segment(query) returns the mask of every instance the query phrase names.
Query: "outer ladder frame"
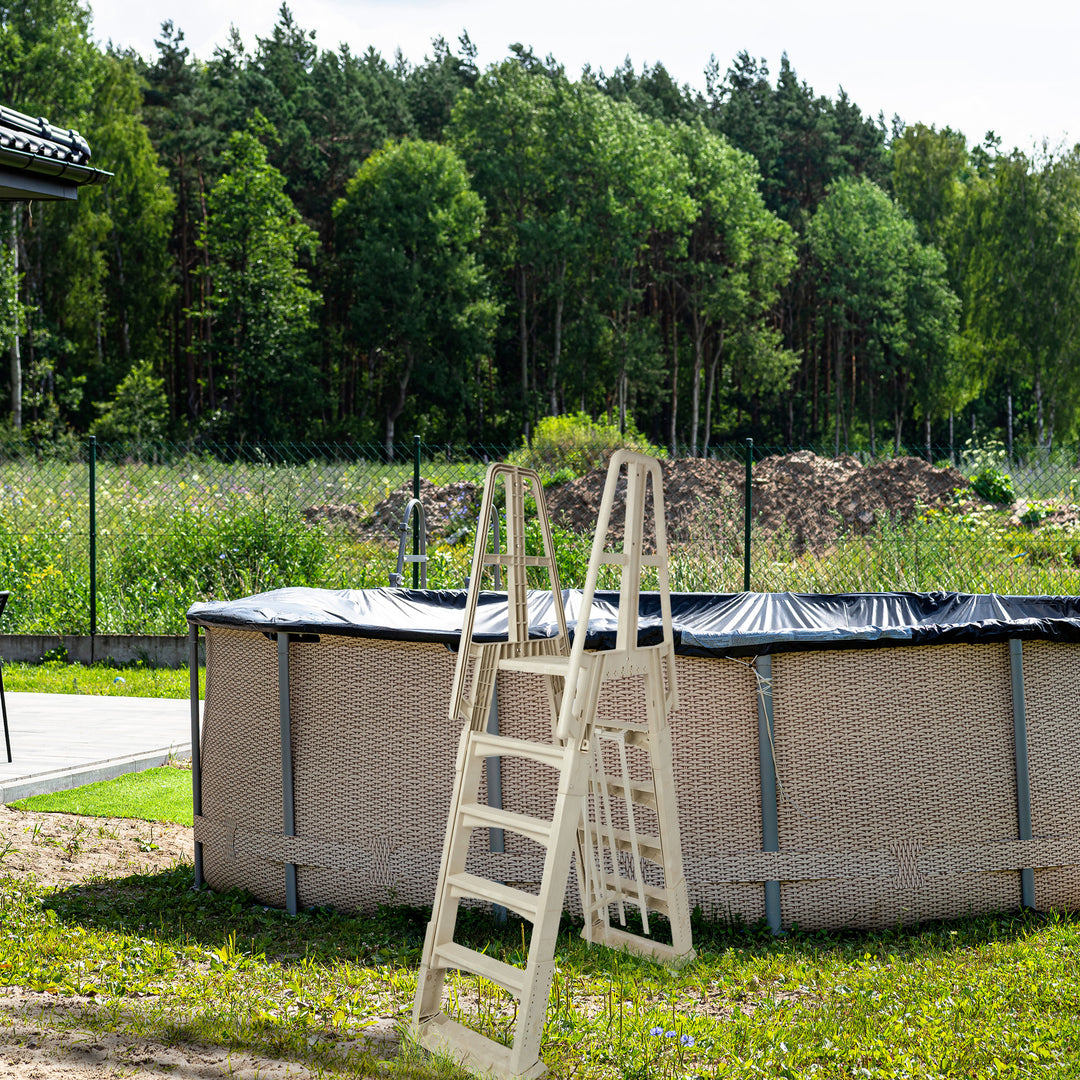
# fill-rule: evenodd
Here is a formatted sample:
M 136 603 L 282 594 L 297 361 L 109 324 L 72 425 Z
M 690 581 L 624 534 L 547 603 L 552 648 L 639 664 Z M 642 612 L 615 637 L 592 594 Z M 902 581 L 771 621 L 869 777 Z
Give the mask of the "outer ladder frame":
M 677 699 L 660 469 L 656 460 L 621 450 L 611 460 L 573 647 L 569 650 L 566 623 L 542 485 L 536 472 L 496 463 L 488 471 L 479 521 L 489 521 L 498 479 L 506 485 L 507 544 L 504 554 L 488 552 L 485 526 L 478 529 L 460 647 L 450 701 L 450 716 L 463 724 L 438 885 L 418 979 L 412 1026 L 422 1046 L 449 1052 L 469 1067 L 514 1080 L 541 1076 L 545 1069 L 538 1055 L 571 854 L 575 852 L 588 940 L 630 950 L 670 963 L 693 957 L 674 790 L 668 717 Z M 550 821 L 487 806 L 476 801 L 484 758 L 495 755 L 528 758 L 556 769 L 560 778 Z M 512 1045 L 504 1046 L 447 1017 L 440 1007 L 446 971 L 452 967 L 484 976 L 513 994 L 519 1002 Z M 538 895 L 469 874 L 465 868 L 471 829 L 485 826 L 519 833 L 547 847 Z M 553 742 L 503 738 L 486 730 L 498 670 L 533 672 L 545 677 L 552 718 Z M 534 924 L 526 964 L 518 969 L 453 941 L 460 899 L 481 898 L 514 911 Z M 620 605 L 616 649 L 602 653 L 585 653 L 588 617 L 602 565 L 620 566 Z M 485 566 L 506 569 L 509 637 L 504 643 L 473 642 L 476 611 Z M 631 675 L 645 676 L 646 724 L 599 718 L 597 708 L 604 681 Z M 527 575 L 532 566 L 547 570 L 560 630 L 554 639 L 528 638 Z M 638 646 L 638 609 L 642 567 L 657 568 L 665 635 L 659 645 Z M 666 914 L 672 927 L 673 945 L 663 945 L 609 924 L 611 905 L 638 904 L 647 931 L 649 909 Z M 627 468 L 627 500 L 623 552 L 606 552 L 606 539 L 622 467 Z M 543 555 L 525 555 L 525 495 L 531 485 L 541 527 Z M 625 747 L 645 748 L 653 774 L 648 784 L 629 780 Z M 626 803 L 631 829 L 617 830 L 601 817 L 613 786 Z M 644 515 L 647 481 L 652 481 L 656 551 L 644 554 Z M 642 835 L 632 827 L 635 802 L 656 811 L 659 835 Z M 620 748 L 621 776 L 608 777 L 598 747 L 611 742 Z M 642 857 L 661 865 L 665 877 L 661 888 L 644 883 Z M 620 873 L 620 852 L 629 852 L 636 863 L 632 879 Z

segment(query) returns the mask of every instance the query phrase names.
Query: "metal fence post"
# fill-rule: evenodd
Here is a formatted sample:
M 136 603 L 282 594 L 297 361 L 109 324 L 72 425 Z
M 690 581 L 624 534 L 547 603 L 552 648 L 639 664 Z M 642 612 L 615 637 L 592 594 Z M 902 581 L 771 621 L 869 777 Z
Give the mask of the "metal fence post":
M 418 560 L 420 553 L 420 517 L 414 514 L 413 521 L 413 554 L 416 560 L 413 564 L 412 576 L 413 580 L 412 587 L 418 590 L 420 583 L 420 565 Z M 414 438 L 414 462 L 413 497 L 419 501 L 420 495 L 421 467 L 421 437 L 417 434 Z
M 744 591 L 749 593 L 751 586 L 751 523 L 752 493 L 751 489 L 753 454 L 753 438 L 746 438 L 745 465 L 745 487 L 744 502 L 745 506 L 744 523 Z
M 97 592 L 96 571 L 97 567 L 96 532 L 96 437 L 91 435 L 89 439 L 89 599 L 90 614 L 91 660 L 93 662 L 93 644 L 97 631 Z

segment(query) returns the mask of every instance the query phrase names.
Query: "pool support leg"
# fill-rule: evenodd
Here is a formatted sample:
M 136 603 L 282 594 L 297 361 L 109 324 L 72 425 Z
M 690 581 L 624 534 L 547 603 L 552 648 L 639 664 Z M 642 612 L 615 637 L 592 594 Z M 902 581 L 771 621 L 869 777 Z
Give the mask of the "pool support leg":
M 295 836 L 293 774 L 291 738 L 291 715 L 289 669 L 289 648 L 290 634 L 278 633 L 278 644 L 279 703 L 280 715 L 282 783 L 283 815 L 283 833 L 286 838 Z M 286 909 L 294 917 L 298 912 L 296 864 L 285 861 Z
M 764 852 L 779 852 L 776 772 L 773 750 L 772 656 L 767 654 L 755 658 L 758 689 L 758 734 L 763 843 L 762 848 Z M 765 916 L 773 935 L 781 934 L 780 884 L 778 880 L 764 882 L 765 896 Z
M 1025 696 L 1021 639 L 1009 639 L 1010 664 L 1013 710 L 1017 800 L 1019 839 L 1025 841 L 1032 839 L 1031 807 Z M 1032 868 L 1021 869 L 1021 902 L 1024 908 L 1035 909 L 1034 873 Z
M 190 699 L 193 814 L 196 819 L 202 815 L 201 743 L 199 695 L 199 628 L 191 624 L 188 635 L 189 651 L 189 693 Z M 203 843 L 195 839 L 194 843 L 195 889 L 201 889 L 204 883 L 203 864 Z

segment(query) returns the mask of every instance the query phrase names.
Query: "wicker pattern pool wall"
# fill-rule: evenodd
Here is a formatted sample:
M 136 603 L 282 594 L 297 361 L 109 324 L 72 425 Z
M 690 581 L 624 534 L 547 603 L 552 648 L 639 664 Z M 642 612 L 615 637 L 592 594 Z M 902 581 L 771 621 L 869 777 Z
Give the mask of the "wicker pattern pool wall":
M 1080 751 L 1080 642 L 1015 639 L 862 649 L 821 649 L 753 657 L 678 656 L 679 706 L 672 719 L 676 783 L 689 902 L 711 917 L 807 928 L 880 927 L 985 911 L 1080 906 L 1080 831 L 1077 827 Z M 287 647 L 294 834 L 284 831 L 278 644 L 267 633 L 205 623 L 208 681 L 201 733 L 201 811 L 194 822 L 206 882 L 216 890 L 242 886 L 267 905 L 286 905 L 286 865 L 294 866 L 298 905 L 369 911 L 381 903 L 430 904 L 439 865 L 459 734 L 446 718 L 455 655 L 444 644 L 328 634 L 294 638 Z M 542 851 L 514 833 L 497 839 L 478 828 L 470 845 L 473 868 L 527 888 L 539 884 Z M 497 689 L 502 733 L 545 737 L 547 701 L 536 677 L 503 672 Z M 554 797 L 554 779 L 520 761 L 505 759 L 489 792 L 511 810 L 544 814 Z M 609 696 L 600 707 L 632 720 L 633 705 Z M 573 874 L 566 896 L 569 911 L 579 906 Z

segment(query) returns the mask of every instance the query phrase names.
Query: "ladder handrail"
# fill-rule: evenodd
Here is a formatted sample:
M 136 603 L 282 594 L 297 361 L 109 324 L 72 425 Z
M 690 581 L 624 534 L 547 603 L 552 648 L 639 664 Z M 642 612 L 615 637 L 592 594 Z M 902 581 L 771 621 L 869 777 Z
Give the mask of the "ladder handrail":
M 670 654 L 669 672 L 673 672 L 674 645 L 667 560 L 667 549 L 662 474 L 656 458 L 635 451 L 618 450 L 611 457 L 605 482 L 604 495 L 593 541 L 570 658 L 564 695 L 556 735 L 563 740 L 569 735 L 591 611 L 601 567 L 604 563 L 605 548 L 619 472 L 627 465 L 627 493 L 624 518 L 624 548 L 630 544 L 629 559 L 620 569 L 620 598 L 616 650 L 632 650 L 638 647 L 638 605 L 643 537 L 645 475 L 652 480 L 653 507 L 658 580 L 661 605 L 662 639 L 659 647 Z M 675 686 L 672 682 L 671 693 L 672 708 L 675 702 Z
M 500 519 L 498 509 L 493 504 L 490 509 L 488 531 L 492 538 L 493 554 L 500 554 Z M 495 564 L 494 569 L 494 586 L 496 590 L 501 590 L 501 568 Z M 468 590 L 471 580 L 471 575 L 466 577 L 464 589 Z M 483 522 L 478 521 L 477 529 L 483 529 Z
M 420 587 L 426 590 L 427 584 L 426 521 L 423 505 L 417 497 L 409 498 L 399 532 L 399 546 L 396 570 L 389 575 L 389 587 L 401 587 L 401 580 L 405 563 L 420 564 Z M 418 515 L 419 521 L 420 555 L 406 555 L 406 547 L 411 519 L 414 512 Z
M 568 631 L 553 543 L 541 478 L 536 470 L 496 462 L 489 465 L 485 477 L 481 513 L 486 503 L 494 511 L 493 499 L 494 483 L 501 476 L 507 489 L 507 534 L 506 551 L 509 556 L 517 545 L 524 546 L 524 537 L 517 534 L 523 524 L 515 520 L 521 516 L 524 499 L 524 484 L 531 484 L 541 528 L 544 555 L 550 558 L 550 586 L 559 632 L 556 637 L 567 640 Z M 463 623 L 449 705 L 450 721 L 457 721 L 464 689 L 466 666 L 462 653 L 467 653 L 472 642 L 487 545 L 487 531 L 480 524 L 476 533 Z M 520 634 L 520 640 L 528 640 L 527 597 L 516 596 L 523 582 L 512 571 L 520 568 L 507 564 L 508 640 L 515 640 L 515 634 Z M 515 600 L 519 601 L 517 615 L 524 615 L 524 626 L 515 626 Z M 514 483 L 522 486 L 516 497 L 511 494 Z M 511 506 L 518 498 L 521 504 L 514 513 Z

